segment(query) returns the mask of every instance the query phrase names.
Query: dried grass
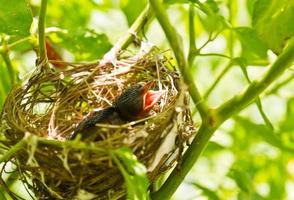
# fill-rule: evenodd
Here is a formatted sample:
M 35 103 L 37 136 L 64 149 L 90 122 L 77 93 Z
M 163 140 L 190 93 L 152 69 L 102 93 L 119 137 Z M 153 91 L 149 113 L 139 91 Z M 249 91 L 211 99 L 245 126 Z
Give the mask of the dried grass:
M 125 146 L 131 148 L 139 161 L 145 165 L 148 170 L 148 176 L 152 184 L 164 172 L 174 166 L 181 156 L 185 144 L 193 131 L 185 87 L 181 87 L 181 82 L 178 74 L 171 64 L 171 60 L 155 49 L 147 53 L 130 56 L 121 55 L 119 59 L 115 60 L 111 63 L 71 64 L 73 67 L 65 71 L 58 71 L 50 69 L 47 63 L 40 65 L 24 85 L 12 89 L 4 106 L 1 119 L 1 126 L 4 131 L 5 139 L 1 142 L 5 147 L 10 148 L 28 135 L 38 136 L 27 144 L 25 149 L 17 152 L 10 161 L 16 165 L 22 179 L 33 191 L 38 199 L 74 199 L 76 195 L 82 191 L 94 194 L 95 199 L 122 198 L 125 194 L 124 181 L 118 169 L 107 152 Z M 100 128 L 97 133 L 96 139 L 92 141 L 68 141 L 67 139 L 81 120 L 91 111 L 107 107 L 129 86 L 140 83 L 146 83 L 156 79 L 155 89 L 165 90 L 166 92 L 163 98 L 153 110 L 151 116 L 141 120 L 120 125 L 97 124 Z M 159 148 L 169 136 L 174 140 L 172 148 Z M 71 143 L 71 145 L 56 145 L 44 139 L 64 142 L 64 144 Z

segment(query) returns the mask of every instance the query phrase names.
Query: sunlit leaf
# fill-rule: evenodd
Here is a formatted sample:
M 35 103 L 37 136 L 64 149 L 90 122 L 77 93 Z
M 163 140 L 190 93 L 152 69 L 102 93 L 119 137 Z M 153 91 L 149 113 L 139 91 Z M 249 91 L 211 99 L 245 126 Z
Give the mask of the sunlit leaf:
M 197 7 L 204 13 L 206 14 L 202 16 L 200 12 L 200 18 L 201 22 L 205 28 L 209 33 L 218 32 L 222 31 L 223 30 L 228 27 L 228 25 L 224 17 L 219 11 L 221 11 L 220 10 L 217 3 L 213 0 L 208 0 L 203 3 L 199 2 L 196 2 Z
M 202 190 L 203 194 L 203 195 L 207 196 L 210 200 L 220 200 L 220 199 L 216 193 L 216 191 L 214 191 L 208 188 L 203 186 L 200 184 L 196 183 L 192 183 L 194 186 L 201 190 Z
M 239 117 L 236 117 L 235 120 L 242 125 L 242 127 L 246 128 L 247 133 L 249 134 L 253 134 L 256 138 L 254 139 L 260 138 L 264 141 L 280 149 L 288 152 L 294 154 L 294 147 L 285 145 L 282 141 L 281 138 L 265 125 L 263 124 L 256 124 L 247 119 Z
M 147 172 L 145 166 L 140 163 L 130 149 L 126 148 L 121 148 L 116 150 L 115 150 L 112 155 L 113 158 L 123 176 L 124 177 L 127 188 L 128 194 L 128 199 L 137 200 L 144 200 L 148 199 L 148 193 L 147 193 L 149 182 L 148 184 L 148 179 L 146 174 Z
M 52 1 L 48 1 L 48 5 L 46 19 L 46 23 L 48 27 L 53 26 L 55 26 L 68 29 L 72 29 L 77 27 L 81 28 L 82 27 L 86 27 L 90 19 L 93 7 L 93 3 L 90 2 L 92 1 L 86 0 L 87 1 L 73 0 L 68 1 L 62 0 L 56 0 Z
M 126 17 L 129 25 L 131 25 L 139 15 L 142 10 L 143 10 L 146 5 L 147 2 L 144 0 L 139 0 L 141 1 L 135 0 L 123 0 L 121 1 L 120 2 L 120 6 Z
M 255 5 L 253 15 L 253 25 L 256 30 L 258 35 L 268 46 L 272 50 L 276 53 L 280 53 L 283 49 L 288 39 L 294 35 L 294 26 L 292 25 L 294 20 L 294 1 L 284 0 L 258 0 Z
M 228 176 L 235 180 L 235 181 L 240 189 L 246 193 L 250 196 L 251 195 L 252 187 L 252 182 L 250 176 L 244 171 L 239 170 L 241 169 L 236 169 L 232 168 L 229 173 Z
M 294 122 L 293 124 L 294 120 L 294 98 L 290 98 L 292 99 L 289 99 L 287 106 L 287 110 L 286 115 L 284 120 L 281 124 L 281 127 L 282 131 L 294 133 Z
M 260 39 L 257 36 L 254 30 L 248 27 L 239 27 L 233 29 L 238 36 L 241 43 L 242 49 L 242 55 L 241 55 L 245 60 L 246 58 L 246 63 L 249 65 L 268 65 L 269 61 L 268 60 L 267 51 L 267 47 L 265 43 Z
M 4 33 L 10 35 L 15 35 L 26 36 L 30 34 L 29 30 L 32 22 L 32 16 L 28 1 L 26 0 L 0 0 L 0 33 Z
M 189 0 L 164 0 L 164 3 L 170 4 L 181 3 L 189 3 Z
M 108 51 L 109 51 L 112 46 L 108 39 L 108 37 L 104 34 L 100 34 L 93 32 L 95 31 L 87 30 L 73 30 L 68 33 L 69 34 L 60 33 L 52 34 L 52 38 L 51 36 L 52 41 L 71 52 L 74 56 L 75 56 L 76 60 L 95 60 L 100 58 Z

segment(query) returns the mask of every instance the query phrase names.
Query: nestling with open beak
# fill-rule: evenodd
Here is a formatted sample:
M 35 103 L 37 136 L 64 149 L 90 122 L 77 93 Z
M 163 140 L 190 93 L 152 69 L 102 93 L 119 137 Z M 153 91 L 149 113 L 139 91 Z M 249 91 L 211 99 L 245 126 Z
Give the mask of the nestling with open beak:
M 154 106 L 161 98 L 164 92 L 165 91 L 155 91 L 151 90 L 152 86 L 153 86 L 154 82 L 150 82 L 143 86 L 139 85 L 133 86 L 127 89 L 119 96 L 113 104 L 113 106 L 104 109 L 99 111 L 95 111 L 91 113 L 88 117 L 81 121 L 70 137 L 70 139 L 74 139 L 78 133 L 82 133 L 82 137 L 85 134 L 89 135 L 85 132 L 91 132 L 90 129 L 91 127 L 95 127 L 95 124 L 100 123 L 109 123 L 113 124 L 113 122 L 119 120 L 123 122 L 138 120 L 147 117 Z

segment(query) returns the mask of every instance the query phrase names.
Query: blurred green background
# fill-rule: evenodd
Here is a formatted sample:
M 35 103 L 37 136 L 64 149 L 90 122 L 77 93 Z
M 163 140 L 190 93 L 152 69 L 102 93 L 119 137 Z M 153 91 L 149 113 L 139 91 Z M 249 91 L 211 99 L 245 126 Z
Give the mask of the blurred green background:
M 294 199 L 294 85 L 293 76 L 294 72 L 292 67 L 274 84 L 264 93 L 260 97 L 264 108 L 259 110 L 254 103 L 237 115 L 223 124 L 213 137 L 202 155 L 173 197 L 178 200 L 231 199 L 267 199 L 271 200 Z M 246 71 L 250 80 L 258 79 L 275 59 L 277 54 L 281 51 L 280 34 L 293 34 L 294 6 L 293 1 L 236 0 L 205 1 L 165 0 L 166 6 L 172 23 L 182 37 L 187 54 L 189 46 L 189 29 L 188 12 L 190 3 L 195 9 L 195 36 L 197 49 L 205 44 L 191 66 L 190 70 L 193 74 L 202 94 L 206 94 L 209 105 L 214 107 L 219 105 L 244 89 L 248 84 L 246 77 Z M 46 19 L 47 35 L 54 46 L 65 60 L 70 62 L 93 61 L 101 58 L 122 35 L 128 32 L 128 28 L 144 8 L 148 1 L 142 0 L 70 0 L 49 0 Z M 40 0 L 23 1 L 15 0 L 8 1 L 0 0 L 0 32 L 1 36 L 0 53 L 0 109 L 9 91 L 14 84 L 20 84 L 24 82 L 35 67 L 36 54 L 33 49 L 34 45 L 35 20 L 38 16 Z M 166 50 L 170 49 L 162 29 L 155 19 L 138 36 Z M 3 178 L 14 191 L 26 199 L 30 199 L 21 183 L 14 180 L 16 173 L 8 173 Z M 272 21 L 259 17 L 266 12 L 267 16 L 273 16 Z M 4 193 L 4 189 L 0 187 L 0 199 L 5 199 Z M 213 84 L 218 77 L 222 78 L 211 91 Z M 277 27 L 277 32 L 270 32 L 269 26 Z M 199 118 L 196 112 L 193 117 L 197 125 Z M 11 13 L 14 17 L 7 17 L 6 13 Z M 280 13 L 276 13 L 280 9 L 285 9 Z M 195 109 L 191 104 L 191 110 Z

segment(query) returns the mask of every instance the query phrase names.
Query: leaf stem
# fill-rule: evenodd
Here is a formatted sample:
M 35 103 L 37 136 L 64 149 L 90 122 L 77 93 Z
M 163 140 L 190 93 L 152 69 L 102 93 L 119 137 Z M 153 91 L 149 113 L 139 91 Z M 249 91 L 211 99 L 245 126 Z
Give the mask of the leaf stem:
M 38 27 L 39 45 L 39 62 L 47 61 L 46 49 L 45 44 L 45 20 L 47 4 L 47 0 L 41 0 L 41 4 L 39 16 Z
M 220 124 L 226 120 L 230 117 L 244 108 L 257 98 L 259 94 L 265 90 L 268 86 L 284 72 L 287 68 L 291 66 L 294 59 L 294 37 L 289 41 L 288 45 L 283 52 L 279 56 L 269 69 L 265 75 L 263 76 L 261 80 L 252 82 L 243 93 L 237 95 L 223 104 L 217 108 L 218 122 L 216 123 Z
M 14 155 L 26 145 L 27 141 L 26 139 L 23 139 L 21 140 L 12 147 L 6 152 L 5 153 L 1 158 L 0 156 L 0 163 L 9 161 L 12 156 L 13 158 L 13 154 Z
M 137 35 L 142 29 L 150 20 L 152 17 L 152 9 L 151 9 L 149 4 L 148 4 L 141 13 L 131 26 L 126 34 L 120 38 L 114 46 L 114 47 L 103 57 L 107 59 L 107 57 L 113 58 L 114 57 L 115 59 L 120 52 L 120 51 L 128 47 L 133 40 L 136 39 Z
M 189 45 L 188 60 L 188 64 L 190 68 L 192 67 L 195 56 L 194 53 L 197 50 L 195 42 L 196 41 L 195 34 L 195 26 L 194 24 L 195 10 L 194 6 L 191 4 L 190 3 L 189 10 Z
M 201 56 L 216 56 L 226 58 L 231 60 L 232 58 L 229 56 L 223 54 L 217 53 L 199 53 L 196 55 Z
M 263 108 L 261 100 L 259 96 L 257 96 L 255 102 L 256 105 L 259 111 L 261 116 L 263 119 L 265 123 L 268 127 L 270 130 L 274 130 L 274 128 L 272 124 L 264 111 Z M 240 67 L 248 83 L 250 84 L 251 82 L 250 78 L 248 74 L 246 66 L 240 65 Z
M 209 88 L 204 95 L 204 99 L 207 99 L 208 97 L 215 88 L 219 82 L 225 75 L 228 72 L 232 65 L 232 62 L 229 62 L 226 66 L 221 72 L 213 83 Z
M 10 58 L 9 55 L 9 46 L 7 45 L 7 41 L 5 37 L 3 37 L 3 42 L 2 44 L 0 53 L 7 67 L 10 78 L 11 87 L 12 86 L 14 85 L 16 80 L 16 76 L 15 71 Z
M 205 121 L 209 118 L 208 115 L 209 114 L 207 105 L 206 104 L 203 100 L 195 83 L 192 75 L 190 72 L 187 61 L 186 60 L 184 54 L 182 40 L 177 32 L 169 20 L 166 10 L 163 6 L 162 2 L 158 0 L 150 0 L 150 3 L 157 18 L 168 40 L 173 51 L 178 64 L 179 69 L 183 77 L 185 83 L 188 87 L 189 92 L 198 110 L 203 121 Z

